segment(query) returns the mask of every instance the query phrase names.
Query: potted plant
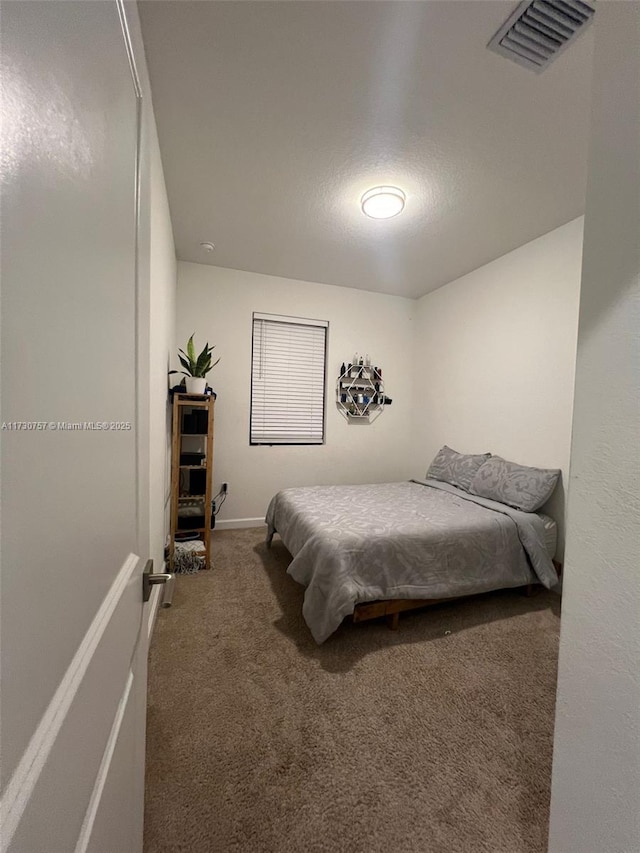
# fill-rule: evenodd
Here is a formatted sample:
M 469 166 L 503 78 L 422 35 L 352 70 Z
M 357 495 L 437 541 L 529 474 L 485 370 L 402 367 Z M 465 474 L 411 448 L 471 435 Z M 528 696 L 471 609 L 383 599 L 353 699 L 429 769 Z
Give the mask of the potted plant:
M 186 392 L 190 394 L 204 394 L 206 389 L 206 374 L 220 361 L 219 357 L 215 362 L 211 362 L 211 356 L 214 346 L 210 347 L 207 342 L 200 354 L 196 357 L 193 333 L 187 342 L 186 351 L 179 349 L 179 360 L 184 369 L 180 371 L 170 371 L 170 373 L 181 373 L 185 376 Z

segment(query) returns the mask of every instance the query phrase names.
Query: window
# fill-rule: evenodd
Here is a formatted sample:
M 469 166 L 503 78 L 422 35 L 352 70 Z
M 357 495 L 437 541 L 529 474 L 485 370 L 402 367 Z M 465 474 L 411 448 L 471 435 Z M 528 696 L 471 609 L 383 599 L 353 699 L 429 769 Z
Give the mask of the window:
M 326 339 L 328 322 L 275 315 L 253 313 L 250 444 L 322 444 L 324 440 L 325 374 Z

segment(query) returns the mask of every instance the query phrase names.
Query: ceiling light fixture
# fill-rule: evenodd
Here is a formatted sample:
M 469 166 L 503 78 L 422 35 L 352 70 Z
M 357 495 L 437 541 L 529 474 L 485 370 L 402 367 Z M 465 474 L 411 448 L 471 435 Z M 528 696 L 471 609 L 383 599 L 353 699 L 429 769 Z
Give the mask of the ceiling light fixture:
M 215 250 L 215 246 L 216 245 L 211 242 L 200 242 L 200 247 L 205 251 L 209 253 Z
M 384 219 L 393 217 L 399 214 L 404 208 L 406 197 L 403 191 L 396 187 L 388 186 L 381 186 L 370 189 L 362 196 L 361 201 L 362 210 L 364 214 L 372 218 L 379 219 Z

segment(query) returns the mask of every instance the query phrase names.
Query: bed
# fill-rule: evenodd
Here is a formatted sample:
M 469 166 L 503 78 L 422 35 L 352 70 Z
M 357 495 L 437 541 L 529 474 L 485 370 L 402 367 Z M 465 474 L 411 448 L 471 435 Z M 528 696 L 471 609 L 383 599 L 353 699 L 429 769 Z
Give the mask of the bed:
M 305 588 L 303 616 L 317 644 L 323 643 L 349 614 L 357 621 L 385 614 L 396 620 L 399 610 L 500 589 L 541 584 L 549 589 L 559 578 L 552 560 L 555 547 L 555 523 L 544 515 L 520 510 L 432 478 L 387 484 L 291 488 L 278 492 L 271 501 L 266 515 L 268 545 L 277 532 L 293 558 L 287 572 Z

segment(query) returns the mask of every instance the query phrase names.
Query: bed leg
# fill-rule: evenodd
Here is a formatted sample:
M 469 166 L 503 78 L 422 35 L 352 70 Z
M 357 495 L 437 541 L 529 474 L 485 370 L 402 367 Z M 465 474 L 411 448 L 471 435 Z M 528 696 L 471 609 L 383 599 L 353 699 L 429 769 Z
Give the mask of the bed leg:
M 525 587 L 525 593 L 526 597 L 532 597 L 534 594 L 534 585 L 530 584 Z
M 387 621 L 387 625 L 390 630 L 397 630 L 399 625 L 399 612 L 395 612 L 386 616 Z

